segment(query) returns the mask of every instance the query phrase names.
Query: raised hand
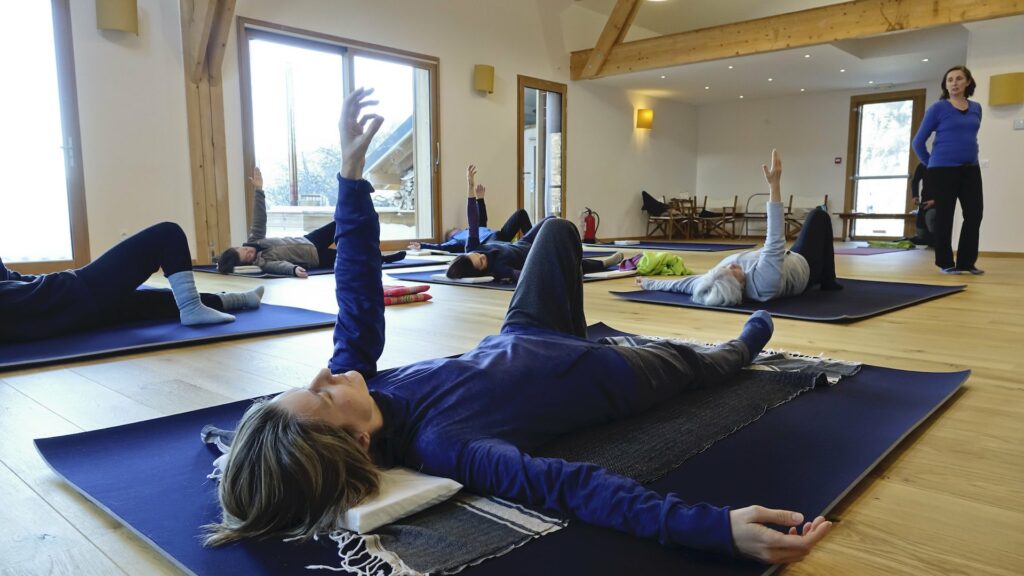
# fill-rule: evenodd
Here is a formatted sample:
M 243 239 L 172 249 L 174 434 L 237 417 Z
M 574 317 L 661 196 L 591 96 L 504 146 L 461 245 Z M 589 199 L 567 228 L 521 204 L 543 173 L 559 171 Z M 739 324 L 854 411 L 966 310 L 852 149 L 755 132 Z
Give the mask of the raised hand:
M 730 517 L 733 539 L 737 549 L 743 555 L 772 564 L 790 563 L 802 560 L 810 551 L 831 529 L 832 523 L 819 516 L 812 522 L 803 522 L 803 515 L 795 512 L 765 508 L 761 506 L 751 506 L 745 508 L 730 510 Z M 788 533 L 783 533 L 765 526 L 766 523 L 790 527 Z M 798 528 L 803 523 L 802 531 Z
M 363 108 L 378 104 L 378 101 L 365 99 L 375 90 L 363 88 L 357 88 L 344 99 L 342 114 L 339 124 L 339 131 L 342 154 L 342 162 L 341 177 L 356 180 L 361 179 L 367 150 L 370 143 L 380 128 L 384 118 L 376 114 L 366 114 L 360 117 Z
M 255 166 L 253 174 L 250 178 L 250 182 L 252 183 L 254 190 L 263 190 L 263 179 L 262 174 L 259 168 Z
M 471 164 L 467 168 L 467 176 L 468 192 L 470 197 L 474 197 L 475 191 L 475 178 L 477 171 L 475 165 Z
M 475 194 L 477 198 L 483 198 L 485 195 L 486 190 L 485 187 L 481 184 L 477 184 L 475 188 Z
M 762 165 L 763 172 L 770 189 L 770 202 L 781 202 L 781 190 L 780 186 L 782 173 L 782 166 L 781 159 L 776 150 L 772 149 L 771 167 L 765 164 Z

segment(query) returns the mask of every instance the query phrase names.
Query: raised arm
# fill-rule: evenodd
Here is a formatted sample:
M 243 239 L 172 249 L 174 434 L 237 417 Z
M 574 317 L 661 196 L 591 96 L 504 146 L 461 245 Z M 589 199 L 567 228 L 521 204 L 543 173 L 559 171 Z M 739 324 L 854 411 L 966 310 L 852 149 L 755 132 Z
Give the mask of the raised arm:
M 368 146 L 384 120 L 376 114 L 359 115 L 363 108 L 378 103 L 366 99 L 374 90 L 358 88 L 345 99 L 339 128 L 342 153 L 342 165 L 339 174 L 339 192 L 335 215 L 336 228 L 335 235 L 338 256 L 335 263 L 336 296 L 338 312 L 334 333 L 334 352 L 328 366 L 333 374 L 355 369 L 368 379 L 376 374 L 376 362 L 384 348 L 384 311 L 379 242 L 380 231 L 378 218 L 370 198 L 373 188 L 362 176 Z
M 756 293 L 758 300 L 765 301 L 775 297 L 781 289 L 783 268 L 785 256 L 784 211 L 781 196 L 782 163 L 779 154 L 773 148 L 770 165 L 762 165 L 765 178 L 769 186 L 770 197 L 766 208 L 766 237 L 764 246 L 760 251 L 755 267 L 747 272 L 747 281 L 750 285 L 744 291 L 747 298 Z
M 252 182 L 254 190 L 252 219 L 253 218 L 252 224 L 247 242 L 254 242 L 266 238 L 266 227 L 267 217 L 265 195 L 263 188 L 263 179 L 260 169 L 256 167 L 250 180 Z
M 467 168 L 467 176 L 468 192 L 467 205 L 468 235 L 465 248 L 466 253 L 479 247 L 480 243 L 479 229 L 480 225 L 480 213 L 477 203 L 475 179 L 476 173 L 476 166 L 471 164 Z

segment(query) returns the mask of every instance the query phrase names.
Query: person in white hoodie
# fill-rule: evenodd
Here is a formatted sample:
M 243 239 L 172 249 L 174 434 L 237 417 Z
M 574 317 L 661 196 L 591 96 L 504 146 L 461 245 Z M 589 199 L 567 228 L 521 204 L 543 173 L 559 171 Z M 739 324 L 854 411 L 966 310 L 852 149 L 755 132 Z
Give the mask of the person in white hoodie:
M 731 255 L 703 275 L 691 276 L 676 280 L 639 279 L 638 283 L 645 289 L 691 294 L 693 302 L 709 306 L 737 306 L 745 300 L 761 302 L 799 294 L 816 285 L 822 290 L 838 290 L 843 288 L 836 280 L 831 219 L 823 207 L 816 207 L 808 214 L 800 234 L 790 250 L 785 250 L 784 215 L 780 186 L 782 170 L 782 163 L 777 151 L 773 149 L 770 169 L 768 165 L 761 165 L 771 192 L 767 206 L 767 230 L 763 249 Z

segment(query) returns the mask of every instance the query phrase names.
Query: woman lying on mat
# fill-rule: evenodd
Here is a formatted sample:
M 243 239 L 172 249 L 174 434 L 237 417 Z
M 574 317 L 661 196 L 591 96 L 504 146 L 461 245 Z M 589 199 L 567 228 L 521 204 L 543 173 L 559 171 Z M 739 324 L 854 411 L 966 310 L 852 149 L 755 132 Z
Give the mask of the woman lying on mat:
M 624 346 L 587 341 L 582 297 L 580 236 L 572 222 L 549 219 L 538 233 L 499 334 L 485 338 L 475 349 L 457 358 L 439 358 L 380 373 L 375 365 L 384 347 L 384 318 L 379 257 L 368 249 L 377 243 L 380 229 L 370 198 L 371 186 L 361 178 L 366 148 L 383 121 L 374 114 L 358 117 L 371 91 L 358 88 L 344 103 L 341 127 L 342 163 L 336 220 L 338 248 L 364 257 L 339 260 L 336 265 L 338 312 L 333 357 L 307 388 L 293 390 L 249 408 L 241 419 L 218 491 L 224 515 L 221 523 L 209 526 L 206 545 L 221 545 L 245 538 L 284 537 L 308 538 L 331 529 L 347 509 L 378 491 L 378 466 L 400 465 L 461 482 L 469 491 L 500 496 L 574 516 L 579 520 L 676 545 L 747 555 L 769 562 L 799 561 L 832 527 L 821 517 L 806 523 L 798 513 L 755 506 L 733 510 L 704 504 L 688 505 L 673 495 L 664 496 L 595 465 L 531 456 L 530 451 L 558 436 L 648 410 L 685 389 L 714 385 L 734 374 L 761 350 L 773 334 L 772 318 L 762 311 L 751 316 L 737 339 L 702 352 L 677 342 L 646 340 L 642 345 Z M 787 534 L 770 529 L 763 523 L 791 526 Z
M 475 165 L 469 165 L 467 169 L 468 191 L 467 213 L 468 227 L 460 231 L 456 228 L 449 230 L 446 235 L 447 241 L 438 244 L 415 242 L 410 243 L 408 248 L 412 250 L 427 249 L 444 251 L 455 254 L 460 254 L 475 249 L 480 245 L 491 242 L 512 242 L 517 235 L 525 235 L 532 227 L 529 216 L 524 209 L 517 210 L 507 219 L 501 229 L 495 230 L 487 228 L 488 219 L 485 201 L 486 188 L 482 185 L 475 183 L 476 169 Z
M 456 258 L 449 264 L 446 274 L 449 278 L 455 279 L 471 277 L 491 276 L 500 282 L 512 283 L 518 280 L 534 242 L 543 226 L 552 221 L 554 217 L 547 217 L 539 222 L 525 235 L 519 240 L 513 243 L 489 243 Z M 616 265 L 624 259 L 622 253 L 617 252 L 603 258 L 583 258 L 582 269 L 584 274 L 605 271 L 608 267 Z
M 259 307 L 263 292 L 263 287 L 240 293 L 199 294 L 194 283 L 191 259 L 185 234 L 177 224 L 165 222 L 150 227 L 124 240 L 89 264 L 79 269 L 40 275 L 24 275 L 7 269 L 0 260 L 0 340 L 20 341 L 44 338 L 112 324 L 141 320 L 180 318 L 183 325 L 215 324 L 233 321 L 235 317 L 223 312 Z M 171 290 L 137 289 L 160 268 L 170 283 Z
M 785 251 L 784 218 L 780 187 L 782 164 L 777 152 L 773 149 L 770 169 L 766 164 L 762 167 L 771 192 L 767 206 L 767 228 L 765 244 L 762 249 L 728 256 L 706 274 L 674 280 L 637 279 L 637 283 L 645 289 L 691 294 L 694 302 L 709 306 L 727 306 L 740 304 L 745 300 L 762 302 L 802 293 L 814 285 L 819 285 L 821 290 L 838 290 L 843 287 L 836 281 L 831 218 L 822 206 L 816 207 L 809 212 L 797 240 L 789 251 Z
M 218 257 L 216 262 L 218 271 L 225 274 L 233 272 L 237 265 L 255 265 L 265 273 L 281 276 L 308 277 L 307 268 L 312 268 L 332 266 L 336 258 L 336 250 L 330 247 L 334 241 L 334 223 L 330 222 L 301 237 L 266 237 L 267 211 L 261 171 L 257 166 L 250 180 L 254 186 L 253 211 L 253 221 L 247 241 L 241 246 L 228 248 Z M 394 262 L 404 259 L 406 254 L 403 250 L 383 257 L 385 262 Z

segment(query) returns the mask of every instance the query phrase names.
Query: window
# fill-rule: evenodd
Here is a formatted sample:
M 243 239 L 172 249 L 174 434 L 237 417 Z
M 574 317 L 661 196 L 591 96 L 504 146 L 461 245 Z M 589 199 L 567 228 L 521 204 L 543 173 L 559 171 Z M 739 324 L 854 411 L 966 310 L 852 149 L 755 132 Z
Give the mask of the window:
M 852 97 L 851 141 L 850 147 L 853 151 L 851 165 L 852 172 L 848 188 L 848 204 L 854 212 L 886 214 L 905 214 L 910 208 L 908 182 L 914 158 L 911 151 L 911 140 L 921 120 L 924 96 L 924 90 L 864 96 Z M 855 221 L 851 238 L 893 238 L 907 235 L 906 219 L 864 219 Z
M 8 137 L 0 140 L 0 157 L 4 161 L 6 182 L 0 189 L 0 211 L 4 216 L 0 232 L 0 255 L 6 264 L 19 264 L 18 269 L 27 272 L 43 272 L 83 265 L 89 261 L 88 241 L 82 180 L 69 10 L 67 0 L 48 2 L 29 2 L 19 7 L 19 23 L 0 36 L 0 51 L 13 57 L 5 59 L 5 75 L 17 79 L 23 90 L 5 90 L 0 111 L 0 123 Z
M 267 236 L 296 236 L 332 221 L 337 194 L 336 176 L 341 160 L 337 128 L 342 99 L 356 86 L 372 87 L 380 104 L 374 111 L 386 119 L 367 155 L 364 176 L 374 187 L 373 201 L 380 216 L 382 245 L 401 248 L 409 241 L 434 238 L 438 235 L 439 195 L 436 160 L 436 59 L 429 58 L 241 19 L 239 28 L 245 30 L 241 43 L 243 96 L 248 98 L 246 152 L 246 164 L 258 166 L 263 174 L 268 206 Z

